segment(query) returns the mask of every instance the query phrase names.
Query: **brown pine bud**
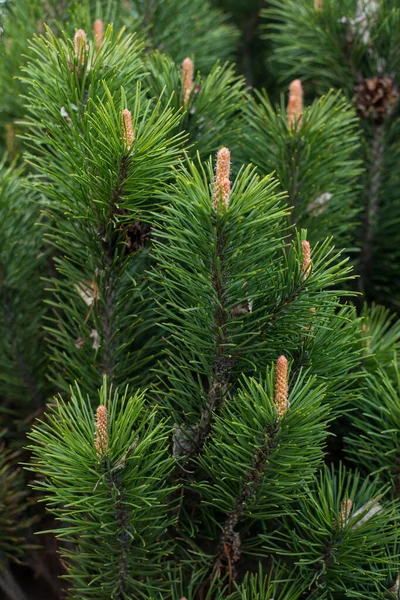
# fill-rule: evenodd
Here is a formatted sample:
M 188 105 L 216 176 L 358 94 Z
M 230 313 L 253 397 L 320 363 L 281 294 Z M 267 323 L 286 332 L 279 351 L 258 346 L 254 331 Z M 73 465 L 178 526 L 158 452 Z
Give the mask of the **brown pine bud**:
M 229 202 L 230 192 L 230 180 L 226 177 L 222 182 L 220 187 L 221 191 L 221 195 L 223 204 L 227 207 Z
M 188 104 L 191 92 L 193 87 L 194 71 L 194 65 L 192 60 L 188 57 L 183 60 L 182 67 L 182 79 L 183 101 L 183 105 L 185 108 Z
M 323 8 L 323 0 L 314 0 L 314 8 L 316 12 L 320 12 Z
M 108 412 L 106 406 L 100 404 L 96 412 L 96 423 L 95 444 L 98 457 L 102 457 L 107 453 L 108 449 Z
M 287 117 L 288 125 L 289 129 L 296 126 L 297 128 L 301 126 L 301 116 L 303 112 L 303 92 L 302 85 L 300 79 L 296 79 L 290 84 L 289 91 L 289 97 L 287 111 Z
M 214 188 L 214 199 L 213 206 L 215 210 L 222 203 L 225 208 L 228 207 L 230 194 L 230 152 L 228 148 L 224 147 L 219 150 L 217 155 L 216 172 Z
M 75 34 L 74 39 L 74 45 L 75 55 L 77 56 L 86 48 L 87 50 L 86 39 L 86 34 L 84 30 L 80 29 L 78 29 Z
M 132 121 L 132 117 L 131 113 L 128 109 L 124 109 L 122 113 L 123 119 L 124 141 L 126 148 L 128 149 L 131 147 L 134 140 L 134 135 Z
M 309 243 L 307 240 L 303 240 L 301 245 L 302 245 L 303 262 L 302 263 L 302 271 L 304 275 L 304 279 L 305 279 L 309 276 L 311 268 L 311 248 Z
M 104 28 L 103 21 L 100 19 L 96 19 L 94 22 L 93 26 L 93 30 L 95 39 L 95 49 L 98 51 L 102 43 L 104 35 Z
M 348 521 L 352 508 L 352 500 L 350 498 L 342 500 L 341 505 L 341 509 L 338 516 L 338 522 L 339 526 L 343 528 L 346 524 Z
M 288 408 L 288 362 L 285 356 L 282 355 L 276 360 L 274 401 L 279 420 L 285 416 Z

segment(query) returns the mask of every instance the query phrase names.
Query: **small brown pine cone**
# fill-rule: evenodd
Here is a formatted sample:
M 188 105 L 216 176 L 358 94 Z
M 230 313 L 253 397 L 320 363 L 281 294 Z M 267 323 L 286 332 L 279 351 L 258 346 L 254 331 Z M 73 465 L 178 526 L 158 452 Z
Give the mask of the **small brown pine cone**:
M 361 116 L 367 119 L 374 120 L 377 124 L 381 124 L 393 111 L 399 99 L 399 91 L 392 78 L 379 75 L 364 80 L 355 87 L 355 102 L 357 110 Z

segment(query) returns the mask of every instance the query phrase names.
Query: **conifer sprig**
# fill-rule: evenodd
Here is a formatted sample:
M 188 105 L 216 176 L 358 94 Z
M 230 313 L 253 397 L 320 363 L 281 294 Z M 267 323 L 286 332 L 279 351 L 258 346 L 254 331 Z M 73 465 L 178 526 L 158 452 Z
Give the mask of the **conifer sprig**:
M 72 585 L 72 597 L 86 599 L 121 598 L 131 596 L 147 598 L 152 589 L 146 578 L 160 572 L 161 564 L 172 550 L 172 543 L 166 543 L 161 539 L 169 521 L 166 500 L 172 489 L 167 482 L 173 463 L 167 452 L 169 429 L 157 418 L 155 410 L 146 411 L 143 393 L 130 397 L 125 393 L 112 392 L 105 382 L 99 393 L 101 414 L 96 425 L 92 399 L 83 396 L 78 387 L 71 389 L 71 398 L 65 402 L 59 398 L 47 414 L 44 421 L 36 424 L 29 437 L 32 442 L 33 463 L 30 468 L 42 474 L 34 486 L 44 492 L 43 499 L 61 522 L 55 532 L 62 541 L 63 555 L 69 566 L 67 578 Z M 103 419 L 105 411 L 109 414 L 107 424 Z M 102 453 L 98 453 L 100 439 Z
M 306 489 L 306 494 L 300 501 L 298 509 L 284 519 L 284 526 L 267 535 L 260 535 L 268 548 L 282 555 L 294 556 L 297 569 L 296 580 L 303 580 L 310 591 L 310 598 L 333 598 L 340 594 L 350 592 L 351 597 L 373 597 L 384 598 L 388 593 L 388 571 L 392 570 L 392 578 L 398 559 L 396 544 L 398 533 L 398 519 L 397 506 L 393 503 L 386 503 L 382 500 L 385 490 L 379 487 L 377 481 L 366 479 L 362 480 L 359 474 L 352 474 L 340 465 L 336 473 L 334 468 L 325 467 L 315 479 L 314 484 Z M 365 569 L 366 564 L 374 565 L 372 569 Z
M 155 255 L 159 265 L 152 276 L 162 293 L 160 297 L 160 319 L 169 336 L 169 348 L 163 369 L 169 389 L 165 400 L 173 410 L 174 419 L 180 428 L 183 419 L 190 438 L 200 434 L 198 416 L 199 406 L 208 416 L 219 405 L 223 404 L 230 387 L 242 372 L 250 373 L 276 358 L 283 350 L 296 353 L 311 319 L 310 309 L 318 302 L 320 319 L 332 316 L 332 308 L 337 304 L 332 286 L 348 274 L 343 262 L 340 266 L 326 244 L 313 248 L 313 267 L 304 278 L 304 257 L 300 239 L 286 253 L 284 216 L 279 197 L 275 193 L 276 183 L 269 178 L 259 179 L 250 167 L 242 171 L 233 183 L 228 208 L 222 211 L 213 209 L 215 185 L 211 165 L 199 172 L 191 162 L 187 169 L 177 174 L 176 184 L 170 189 L 170 205 L 166 209 L 163 228 L 157 232 Z
M 208 160 L 209 156 L 215 154 L 222 146 L 229 147 L 233 154 L 233 168 L 237 171 L 239 163 L 238 157 L 244 133 L 243 109 L 247 99 L 246 87 L 243 78 L 235 73 L 233 66 L 227 63 L 223 65 L 216 63 L 206 76 L 203 71 L 199 71 L 199 65 L 194 61 L 194 78 L 188 95 L 182 76 L 182 68 L 180 64 L 176 64 L 168 57 L 157 52 L 150 56 L 147 65 L 150 74 L 146 79 L 146 86 L 150 95 L 157 98 L 161 96 L 161 102 L 165 103 L 170 99 L 172 105 L 177 111 L 186 108 L 181 114 L 180 128 L 188 134 L 187 149 L 190 156 L 194 158 L 198 152 L 203 161 Z
M 84 74 L 70 73 L 68 65 L 68 46 L 51 37 L 37 43 L 48 59 L 30 63 L 28 69 L 32 77 L 39 75 L 29 97 L 29 109 L 35 117 L 30 123 L 29 142 L 32 148 L 32 162 L 41 175 L 46 174 L 46 181 L 36 180 L 47 200 L 48 228 L 47 233 L 56 254 L 55 260 L 59 276 L 51 281 L 52 291 L 51 303 L 55 312 L 48 325 L 53 351 L 53 373 L 58 385 L 65 388 L 76 378 L 84 389 L 94 393 L 105 373 L 113 382 L 127 384 L 144 371 L 143 366 L 151 360 L 157 346 L 154 342 L 154 324 L 143 301 L 142 271 L 146 264 L 151 226 L 149 211 L 160 204 L 160 194 L 171 175 L 170 167 L 178 162 L 183 135 L 175 131 L 180 117 L 173 114 L 171 108 L 145 99 L 138 81 L 141 75 L 140 46 L 130 37 L 113 40 L 110 28 L 98 53 L 90 45 L 91 67 Z M 80 105 L 77 121 L 67 122 L 54 106 L 69 106 L 71 102 Z M 128 77 L 128 90 L 116 90 L 113 63 L 125 52 L 117 77 Z M 42 90 L 41 77 L 47 77 L 55 62 L 60 68 L 53 68 L 53 89 Z M 76 89 L 83 96 L 78 100 L 75 96 L 73 80 L 81 78 L 88 80 Z M 105 82 L 101 80 L 103 64 L 110 76 Z M 43 121 L 38 125 L 36 112 L 39 103 Z
M 262 175 L 275 171 L 281 187 L 288 195 L 288 204 L 291 209 L 290 221 L 308 229 L 309 240 L 313 242 L 331 236 L 339 249 L 355 243 L 355 227 L 360 209 L 359 198 L 360 187 L 359 178 L 362 172 L 360 157 L 360 133 L 355 113 L 340 94 L 329 93 L 306 108 L 273 107 L 266 94 L 257 94 L 257 101 L 249 101 L 246 106 L 246 155 L 259 169 Z M 291 124 L 295 118 L 296 127 Z
M 324 0 L 316 11 L 313 0 L 308 0 L 300 5 L 294 0 L 290 0 L 283 5 L 277 0 L 271 0 L 268 8 L 262 11 L 262 15 L 267 19 L 267 34 L 274 44 L 273 58 L 280 66 L 280 78 L 288 80 L 298 77 L 310 82 L 318 93 L 325 93 L 332 87 L 344 90 L 351 99 L 355 84 L 365 78 L 381 73 L 398 73 L 400 65 L 400 53 L 395 41 L 400 33 L 400 17 L 398 8 L 394 3 L 381 1 L 370 3 L 347 0 Z
M 249 522 L 259 519 L 264 521 L 283 513 L 283 503 L 295 499 L 322 459 L 322 446 L 325 440 L 328 409 L 321 404 L 324 393 L 323 388 L 315 385 L 315 381 L 302 375 L 292 382 L 289 396 L 290 408 L 283 414 L 281 410 L 282 378 L 282 357 L 276 362 L 275 377 L 272 370 L 268 371 L 265 382 L 244 379 L 234 400 L 225 404 L 215 422 L 212 438 L 207 442 L 203 453 L 199 458 L 201 476 L 198 482 L 191 484 L 202 496 L 202 519 L 206 519 L 212 505 L 217 512 L 216 523 L 222 522 L 217 555 L 213 568 L 221 576 L 225 573 L 234 576 L 238 562 L 246 552 L 246 547 L 253 545 L 254 550 L 255 539 L 249 532 Z M 214 526 L 206 526 L 206 520 L 198 527 L 201 534 Z M 245 531 L 246 535 L 242 540 L 241 533 Z

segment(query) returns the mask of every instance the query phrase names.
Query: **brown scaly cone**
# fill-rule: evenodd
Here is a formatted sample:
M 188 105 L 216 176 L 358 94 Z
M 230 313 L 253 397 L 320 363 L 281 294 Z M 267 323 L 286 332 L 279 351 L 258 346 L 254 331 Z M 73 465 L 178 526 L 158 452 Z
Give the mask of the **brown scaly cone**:
M 399 99 L 399 91 L 392 78 L 379 75 L 364 80 L 355 87 L 355 103 L 357 110 L 362 117 L 374 121 L 378 124 L 382 124 L 387 117 L 392 113 Z
M 275 378 L 274 403 L 276 408 L 279 421 L 285 416 L 289 404 L 288 399 L 288 362 L 285 356 L 281 355 L 276 361 Z

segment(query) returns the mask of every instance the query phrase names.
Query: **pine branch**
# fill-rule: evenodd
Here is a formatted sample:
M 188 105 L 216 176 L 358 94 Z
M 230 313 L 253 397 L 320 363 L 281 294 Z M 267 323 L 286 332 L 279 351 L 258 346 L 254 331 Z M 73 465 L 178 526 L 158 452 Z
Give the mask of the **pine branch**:
M 377 481 L 366 479 L 362 482 L 359 475 L 352 475 L 346 471 L 344 467 L 340 466 L 336 474 L 334 468 L 327 468 L 316 478 L 313 486 L 300 501 L 298 510 L 290 517 L 285 518 L 284 528 L 261 536 L 268 548 L 278 553 L 296 556 L 297 575 L 310 589 L 312 598 L 318 598 L 322 595 L 329 597 L 352 590 L 356 593 L 374 595 L 375 590 L 382 599 L 387 593 L 387 570 L 392 569 L 397 560 L 396 540 L 397 536 L 397 525 L 396 506 L 392 503 L 384 503 L 382 499 L 385 490 L 378 487 Z M 375 568 L 367 571 L 362 566 L 371 561 Z
M 45 476 L 37 480 L 35 486 L 43 491 L 50 510 L 56 514 L 61 522 L 60 526 L 54 531 L 62 541 L 64 558 L 70 567 L 67 578 L 71 583 L 74 597 L 104 599 L 111 596 L 122 599 L 133 594 L 141 599 L 154 589 L 147 579 L 152 575 L 158 580 L 162 563 L 172 551 L 171 541 L 166 541 L 163 535 L 168 524 L 166 499 L 172 490 L 166 482 L 174 462 L 167 455 L 167 437 L 169 432 L 164 422 L 157 419 L 155 410 L 147 411 L 144 407 L 144 396 L 139 394 L 130 398 L 107 389 L 105 382 L 99 393 L 100 401 L 95 425 L 90 398 L 84 398 L 77 387 L 71 391 L 71 399 L 64 403 L 61 399 L 52 407 L 43 423 L 38 423 L 29 435 L 32 442 L 33 463 L 32 470 L 38 470 Z
M 238 156 L 244 132 L 243 110 L 247 100 L 247 96 L 243 78 L 235 73 L 233 66 L 226 64 L 221 66 L 218 62 L 214 65 L 208 75 L 198 71 L 198 64 L 188 57 L 182 62 L 190 61 L 194 79 L 187 83 L 184 69 L 162 54 L 156 53 L 149 57 L 148 68 L 150 72 L 146 80 L 146 86 L 150 95 L 161 98 L 161 102 L 165 103 L 170 101 L 175 110 L 181 111 L 180 129 L 187 133 L 187 152 L 194 159 L 198 153 L 202 161 L 208 160 L 210 154 L 215 155 L 221 146 L 229 147 L 233 154 L 233 171 L 238 168 L 236 156 Z
M 275 170 L 282 190 L 287 191 L 287 202 L 290 209 L 289 222 L 308 229 L 308 238 L 313 244 L 325 237 L 331 237 L 338 248 L 355 244 L 354 227 L 357 221 L 360 185 L 359 178 L 363 171 L 359 157 L 361 149 L 360 142 L 361 134 L 354 111 L 341 95 L 330 92 L 325 96 L 314 101 L 311 106 L 305 107 L 294 97 L 294 106 L 290 94 L 287 108 L 273 107 L 266 94 L 257 94 L 257 101 L 249 101 L 245 109 L 247 127 L 245 131 L 246 155 L 258 168 L 263 175 Z
M 151 211 L 160 206 L 160 194 L 171 175 L 170 167 L 178 161 L 183 136 L 175 130 L 180 119 L 166 103 L 146 101 L 138 80 L 144 77 L 140 45 L 130 36 L 114 36 L 109 27 L 99 48 L 87 38 L 78 53 L 72 42 L 56 40 L 50 33 L 47 40 L 38 40 L 35 50 L 42 56 L 28 65 L 27 71 L 34 81 L 29 99 L 31 133 L 27 137 L 32 147 L 32 162 L 40 174 L 46 173 L 47 181 L 35 181 L 47 199 L 48 223 L 47 234 L 55 253 L 58 277 L 50 282 L 51 302 L 55 313 L 47 325 L 53 351 L 52 372 L 59 388 L 66 389 L 71 381 L 78 380 L 85 389 L 94 393 L 105 373 L 112 381 L 126 385 L 140 377 L 143 385 L 152 374 L 143 367 L 153 361 L 159 344 L 146 283 L 145 270 L 149 263 L 149 235 L 145 235 L 143 245 L 136 243 L 135 231 L 143 226 L 151 228 Z M 74 100 L 79 108 L 68 122 L 55 106 L 71 106 Z M 125 91 L 119 87 L 124 77 L 128 82 L 127 92 L 133 96 L 130 114 Z M 41 84 L 52 71 L 52 84 L 43 88 Z
M 217 571 L 219 578 L 223 571 L 228 569 L 231 586 L 232 578 L 236 576 L 235 564 L 240 558 L 240 544 L 241 546 L 240 534 L 235 529 L 243 515 L 249 500 L 254 496 L 257 486 L 260 482 L 263 476 L 273 450 L 276 444 L 277 424 L 275 427 L 267 426 L 263 433 L 264 440 L 263 441 L 253 457 L 251 469 L 244 479 L 242 484 L 241 489 L 235 508 L 231 510 L 226 519 L 222 531 L 220 545 L 220 555 L 215 562 L 213 569 L 213 574 Z
M 206 516 L 213 506 L 217 511 L 218 535 L 216 553 L 212 561 L 210 581 L 214 576 L 228 577 L 231 585 L 237 573 L 237 567 L 241 558 L 246 555 L 249 538 L 257 545 L 249 530 L 249 521 L 267 520 L 280 513 L 284 496 L 289 502 L 294 500 L 320 460 L 320 445 L 325 438 L 326 409 L 321 406 L 323 391 L 321 387 L 314 387 L 314 381 L 305 379 L 303 374 L 291 385 L 289 400 L 286 396 L 286 411 L 282 410 L 283 395 L 288 393 L 280 389 L 284 383 L 279 375 L 282 357 L 278 360 L 275 383 L 272 370 L 268 371 L 266 381 L 244 380 L 234 401 L 226 405 L 216 419 L 212 437 L 207 441 L 203 454 L 198 458 L 201 478 L 190 486 L 200 493 L 203 500 L 197 526 L 200 535 L 206 539 L 210 534 Z

